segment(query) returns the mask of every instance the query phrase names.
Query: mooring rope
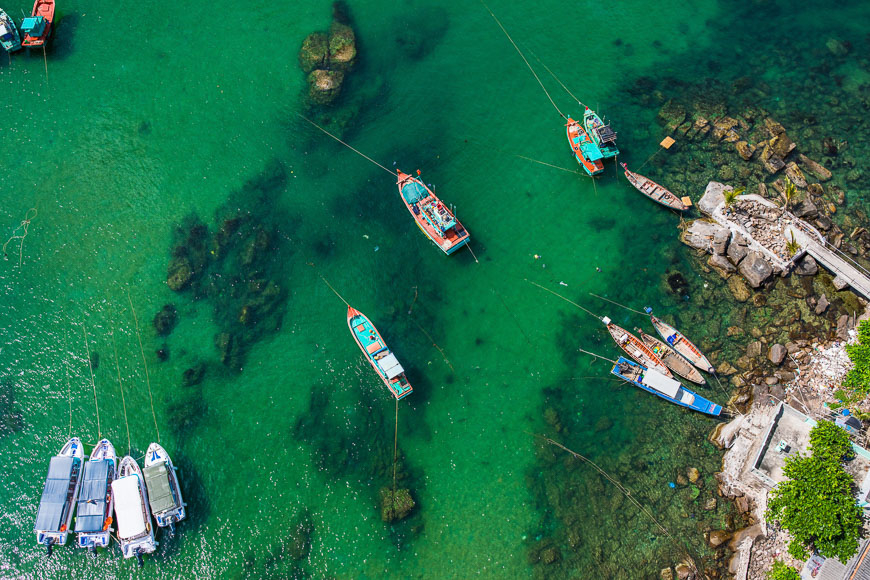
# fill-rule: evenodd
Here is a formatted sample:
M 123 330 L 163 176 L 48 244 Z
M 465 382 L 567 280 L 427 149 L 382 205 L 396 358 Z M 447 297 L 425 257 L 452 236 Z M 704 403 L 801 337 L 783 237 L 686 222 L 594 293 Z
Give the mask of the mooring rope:
M 542 289 L 556 296 L 589 314 L 599 320 L 602 320 L 602 318 L 585 308 L 558 293 L 532 281 L 525 279 L 529 283 Z
M 396 482 L 397 482 L 396 476 L 397 468 L 397 449 L 398 427 L 398 399 L 396 399 L 395 420 L 394 450 L 393 467 L 393 478 L 392 501 L 392 511 L 394 515 L 395 513 Z
M 605 301 L 621 307 L 632 312 L 643 315 L 649 315 L 647 313 L 633 309 L 617 302 L 599 295 L 589 292 L 590 295 Z
M 643 513 L 649 518 L 662 533 L 666 535 L 675 546 L 686 556 L 691 567 L 697 572 L 697 567 L 693 559 L 686 546 L 676 540 L 671 534 L 655 517 L 651 512 L 632 495 L 630 491 L 626 488 L 617 480 L 590 459 L 568 448 L 554 440 L 539 434 L 527 433 L 534 437 L 538 438 L 567 452 L 576 458 L 580 459 L 590 465 L 609 481 Z
M 64 366 L 66 383 L 68 392 L 69 414 L 69 418 L 68 439 L 71 438 L 72 426 L 72 412 L 71 391 L 71 387 L 69 379 L 69 367 L 66 358 L 69 352 L 68 341 L 68 332 L 66 327 L 64 324 L 64 355 L 62 358 L 62 362 Z
M 577 101 L 579 105 L 585 108 L 588 108 L 579 98 L 575 96 L 559 78 L 553 72 L 547 65 L 542 62 L 533 51 L 532 54 L 541 66 L 543 66 L 547 71 L 573 99 Z
M 318 273 L 318 275 L 334 293 L 346 306 L 351 307 L 350 305 L 321 274 Z
M 438 345 L 427 331 L 415 320 L 411 317 L 410 319 L 424 334 L 431 341 L 433 346 L 439 351 L 443 358 L 445 362 L 449 367 L 451 371 L 455 373 L 455 369 L 447 357 L 442 348 Z
M 563 119 L 568 119 L 557 106 L 542 82 L 522 52 L 513 40 L 499 20 L 483 0 L 481 0 L 481 3 L 490 14 L 504 33 L 514 47 L 525 63 L 547 96 L 551 103 L 558 113 Z
M 338 142 L 347 147 L 356 153 L 395 177 L 396 173 L 382 165 L 345 142 L 325 129 L 321 127 L 313 121 L 298 113 L 297 115 L 321 131 L 334 139 Z
M 148 368 L 138 323 L 138 319 L 132 301 L 129 290 L 127 290 L 128 299 L 134 319 L 135 327 L 145 372 L 146 382 L 148 389 L 151 407 L 152 415 L 154 422 L 158 445 L 160 442 L 160 434 L 155 412 Z
M 99 412 L 98 402 L 93 371 L 93 367 L 90 353 L 86 327 L 84 317 L 82 320 L 82 326 L 86 347 L 88 357 L 87 360 L 89 368 L 93 390 L 94 398 L 95 402 L 98 431 L 98 440 L 102 439 L 101 434 L 101 430 Z
M 128 453 L 130 453 L 132 449 L 131 442 L 128 417 L 126 408 L 124 391 L 120 371 L 118 353 L 114 333 L 114 329 L 110 326 L 110 334 L 112 338 L 112 341 L 120 392 L 121 392 L 122 402 L 125 419 L 126 428 L 128 443 Z
M 26 238 L 31 220 L 37 216 L 37 212 L 36 208 L 30 208 L 26 213 L 25 217 L 13 232 L 12 236 L 7 240 L 2 249 L 5 259 L 9 259 L 6 251 L 7 247 L 12 241 L 17 239 L 20 240 L 19 251 L 19 268 L 21 267 L 23 259 L 23 247 L 24 239 Z M 18 234 L 19 230 L 23 230 L 23 234 Z M 31 211 L 34 214 L 31 216 Z
M 583 172 L 577 170 L 573 170 L 538 160 L 518 154 L 514 154 L 516 157 L 536 163 L 546 166 L 564 171 L 570 173 L 588 177 L 592 178 L 587 174 Z

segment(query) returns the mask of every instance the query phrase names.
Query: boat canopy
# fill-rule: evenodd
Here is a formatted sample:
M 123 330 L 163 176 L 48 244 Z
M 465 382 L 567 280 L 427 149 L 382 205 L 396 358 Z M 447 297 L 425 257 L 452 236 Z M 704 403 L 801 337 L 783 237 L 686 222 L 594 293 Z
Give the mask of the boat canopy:
M 12 36 L 11 32 L 4 22 L 0 21 L 0 39 L 5 40 L 11 40 Z
M 40 531 L 55 532 L 60 531 L 60 527 L 64 522 L 71 481 L 75 464 L 81 460 L 66 456 L 55 456 L 51 458 L 49 468 L 36 519 L 35 530 Z
M 119 539 L 131 539 L 146 533 L 146 523 L 144 518 L 139 478 L 136 474 L 113 481 L 112 486 L 115 498 L 115 513 L 117 521 Z
M 609 125 L 604 125 L 595 127 L 594 130 L 602 143 L 615 142 L 616 138 L 616 134 Z
M 662 393 L 671 398 L 677 398 L 678 393 L 682 386 L 680 382 L 670 378 L 652 369 L 648 369 L 643 373 L 642 383 L 647 386 L 657 391 Z
M 178 507 L 172 491 L 169 472 L 165 462 L 162 462 L 143 468 L 143 475 L 145 479 L 151 511 L 157 515 Z
M 581 145 L 581 150 L 584 157 L 590 161 L 596 161 L 602 159 L 603 155 L 600 150 L 597 146 L 591 143 L 585 143 Z
M 98 532 L 103 530 L 107 498 L 109 470 L 113 468 L 113 462 L 109 460 L 85 461 L 82 478 L 82 485 L 78 501 L 75 522 L 75 532 Z
M 380 367 L 385 372 L 388 379 L 392 379 L 402 374 L 404 370 L 392 352 L 377 361 Z
M 47 21 L 44 17 L 40 16 L 30 17 L 24 19 L 21 26 L 21 30 L 30 35 L 36 37 L 42 35 L 45 29 Z
M 427 197 L 429 193 L 421 183 L 415 180 L 411 180 L 402 187 L 402 193 L 403 197 L 407 203 L 412 204 L 418 203 Z

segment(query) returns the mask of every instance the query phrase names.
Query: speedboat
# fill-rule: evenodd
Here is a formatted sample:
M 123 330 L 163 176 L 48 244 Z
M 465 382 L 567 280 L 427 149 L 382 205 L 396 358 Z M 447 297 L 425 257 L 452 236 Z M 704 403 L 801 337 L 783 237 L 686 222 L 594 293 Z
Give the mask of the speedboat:
M 94 553 L 98 547 L 107 547 L 110 543 L 112 528 L 113 495 L 111 485 L 116 478 L 117 458 L 113 445 L 106 439 L 102 439 L 93 450 L 88 461 L 84 465 L 81 491 L 78 498 L 74 528 L 76 533 L 77 545 Z
M 145 482 L 140 468 L 135 459 L 128 455 L 122 459 L 119 468 L 119 477 L 112 484 L 115 500 L 115 515 L 117 519 L 118 533 L 118 539 L 124 558 L 136 557 L 140 568 L 143 564 L 142 555 L 154 552 L 157 546 L 151 521 L 151 513 L 148 500 Z
M 168 527 L 170 537 L 174 536 L 176 523 L 184 519 L 186 515 L 185 510 L 186 505 L 183 500 L 175 468 L 168 454 L 160 444 L 152 442 L 146 453 L 143 472 L 151 511 L 159 527 Z
M 67 540 L 78 495 L 80 490 L 82 466 L 84 459 L 84 450 L 79 437 L 73 437 L 67 441 L 58 454 L 51 458 L 47 475 L 38 509 L 34 528 L 38 543 L 45 546 L 49 556 L 54 545 L 64 545 Z

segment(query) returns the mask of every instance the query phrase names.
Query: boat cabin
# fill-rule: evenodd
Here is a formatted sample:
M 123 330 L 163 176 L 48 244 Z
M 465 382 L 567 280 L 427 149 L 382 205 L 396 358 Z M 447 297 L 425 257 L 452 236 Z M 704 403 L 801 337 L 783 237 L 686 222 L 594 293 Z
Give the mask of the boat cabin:
M 682 388 L 682 384 L 678 381 L 668 377 L 652 369 L 647 369 L 641 376 L 641 380 L 642 384 L 663 394 L 670 398 L 690 406 L 694 401 L 694 395 Z
M 73 497 L 82 461 L 78 458 L 63 456 L 55 456 L 51 458 L 47 477 L 45 483 L 36 518 L 35 527 L 35 532 L 66 532 L 66 524 L 70 510 L 73 508 Z
M 4 21 L 0 21 L 0 41 L 7 43 L 12 43 L 16 40 L 10 28 L 9 28 Z
M 75 522 L 75 532 L 104 532 L 110 481 L 113 476 L 114 463 L 110 460 L 85 461 L 82 479 L 82 484 L 77 506 Z
M 123 540 L 130 540 L 150 534 L 150 524 L 146 520 L 146 516 L 143 505 L 139 478 L 136 474 L 116 480 L 112 484 L 112 488 L 115 495 L 115 511 L 118 528 L 118 537 Z
M 387 379 L 391 380 L 403 374 L 404 370 L 403 368 L 396 358 L 394 354 L 386 350 L 380 357 L 376 356 L 374 357 L 376 362 L 387 378 Z
M 600 143 L 605 144 L 615 143 L 616 137 L 616 133 L 612 129 L 609 124 L 605 125 L 598 125 L 594 126 L 594 130 L 597 136 Z
M 143 470 L 143 474 L 146 484 L 150 506 L 154 515 L 157 516 L 180 507 L 177 498 L 176 492 L 173 488 L 173 482 L 165 461 L 145 467 Z
M 22 22 L 21 29 L 27 35 L 38 38 L 44 33 L 48 22 L 44 17 L 40 16 L 28 17 Z

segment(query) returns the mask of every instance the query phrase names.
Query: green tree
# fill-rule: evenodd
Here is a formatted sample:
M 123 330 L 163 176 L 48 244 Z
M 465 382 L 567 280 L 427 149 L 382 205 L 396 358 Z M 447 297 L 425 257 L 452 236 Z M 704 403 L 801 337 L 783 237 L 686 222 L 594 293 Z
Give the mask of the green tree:
M 800 244 L 796 240 L 793 231 L 791 234 L 791 240 L 786 242 L 786 249 L 790 256 L 794 256 L 801 248 Z
M 808 457 L 799 454 L 787 459 L 783 472 L 787 478 L 771 491 L 766 518 L 778 521 L 793 537 L 788 552 L 796 557 L 806 557 L 806 549 L 814 549 L 826 557 L 835 557 L 845 563 L 858 549 L 858 540 L 862 526 L 862 512 L 853 495 L 854 478 L 843 469 L 842 459 L 851 455 L 847 433 L 838 433 L 839 427 L 828 421 L 821 421 L 810 433 L 812 455 Z
M 842 383 L 843 386 L 853 390 L 860 395 L 867 394 L 870 389 L 870 321 L 864 320 L 858 326 L 858 342 L 844 347 L 850 359 L 855 365 L 847 374 Z
M 726 207 L 730 207 L 734 202 L 738 196 L 742 194 L 745 190 L 745 187 L 740 187 L 738 188 L 727 189 L 723 191 L 724 202 Z
M 800 575 L 798 571 L 782 562 L 781 560 L 776 560 L 771 568 L 766 575 L 768 580 L 800 580 Z

